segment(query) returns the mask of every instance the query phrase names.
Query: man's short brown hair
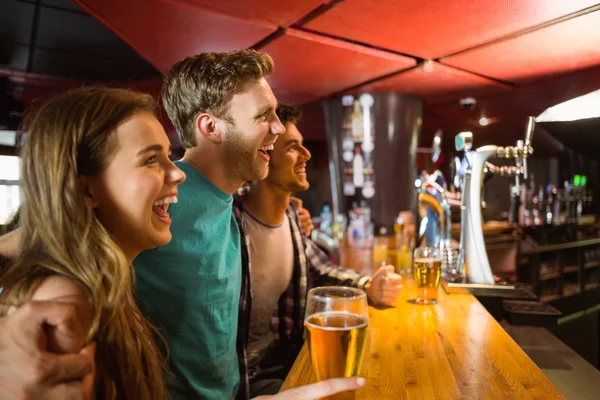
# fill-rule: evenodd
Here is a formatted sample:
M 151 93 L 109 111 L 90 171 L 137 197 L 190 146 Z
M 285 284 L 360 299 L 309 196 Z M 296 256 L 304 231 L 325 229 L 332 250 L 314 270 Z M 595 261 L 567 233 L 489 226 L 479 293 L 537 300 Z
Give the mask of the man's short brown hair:
M 162 92 L 162 101 L 168 115 L 177 131 L 181 143 L 184 148 L 190 148 L 197 145 L 195 123 L 196 117 L 201 113 L 209 113 L 218 118 L 229 120 L 227 112 L 228 105 L 233 95 L 241 92 L 248 83 L 258 81 L 262 78 L 267 76 L 273 71 L 273 61 L 269 55 L 252 50 L 240 50 L 226 53 L 209 52 L 187 57 L 173 66 L 165 76 Z
M 287 105 L 283 104 L 279 104 L 276 111 L 277 115 L 281 122 L 284 127 L 289 123 L 297 124 L 301 118 L 302 114 L 302 110 L 296 106 Z

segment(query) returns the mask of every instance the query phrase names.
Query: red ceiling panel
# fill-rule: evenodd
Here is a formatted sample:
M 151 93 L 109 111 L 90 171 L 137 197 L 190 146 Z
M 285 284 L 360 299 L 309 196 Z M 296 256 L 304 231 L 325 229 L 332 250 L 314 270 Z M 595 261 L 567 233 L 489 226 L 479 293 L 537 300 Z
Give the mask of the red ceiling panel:
M 283 90 L 293 93 L 302 94 L 313 99 L 320 98 L 383 75 L 411 67 L 417 63 L 414 59 L 349 43 L 299 31 L 288 29 L 283 35 L 267 45 L 260 50 L 270 54 L 275 62 L 275 70 L 269 79 L 275 91 Z
M 330 34 L 424 58 L 434 59 L 466 49 L 594 5 L 598 0 L 449 0 L 404 0 L 400 1 L 384 0 L 346 0 L 306 24 L 307 28 Z
M 600 64 L 600 10 L 592 13 L 553 25 L 510 39 L 469 51 L 443 60 L 444 63 L 506 81 L 522 84 L 543 76 L 580 69 Z
M 415 96 L 421 98 L 427 103 L 435 104 L 452 100 L 467 96 L 476 97 L 495 93 L 510 89 L 510 87 L 482 77 L 434 62 L 427 62 L 415 68 L 363 86 L 356 90 L 360 92 L 383 92 L 392 91 Z
M 245 21 L 238 18 L 232 17 L 182 2 L 168 2 L 157 0 L 75 0 L 75 2 L 121 37 L 126 42 L 161 71 L 165 72 L 176 62 L 189 55 L 207 51 L 229 51 L 242 48 L 248 48 L 276 30 L 276 26 L 263 23 Z
M 247 20 L 256 21 L 264 21 L 281 26 L 286 27 L 299 20 L 325 2 L 324 0 L 296 0 L 292 1 L 272 0 L 266 0 L 256 1 L 251 4 L 246 0 L 175 0 L 197 4 L 205 7 L 209 7 L 229 15 L 233 15 Z

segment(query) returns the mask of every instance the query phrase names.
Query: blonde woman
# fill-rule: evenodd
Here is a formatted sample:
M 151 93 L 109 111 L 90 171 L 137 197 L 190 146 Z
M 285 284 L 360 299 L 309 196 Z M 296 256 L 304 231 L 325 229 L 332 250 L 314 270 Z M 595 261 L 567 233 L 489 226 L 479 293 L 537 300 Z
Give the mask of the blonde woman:
M 84 88 L 60 95 L 44 104 L 25 127 L 28 135 L 22 154 L 22 188 L 25 200 L 21 209 L 20 254 L 2 274 L 0 280 L 4 289 L 0 297 L 3 315 L 31 300 L 60 300 L 74 304 L 81 324 L 88 334 L 86 338 L 63 335 L 58 328 L 48 332 L 48 350 L 59 353 L 76 353 L 90 340 L 96 340 L 96 394 L 99 399 L 165 399 L 166 393 L 163 377 L 164 360 L 152 341 L 153 328 L 140 313 L 133 297 L 131 262 L 142 250 L 163 245 L 170 241 L 168 203 L 176 201 L 177 187 L 186 177 L 169 159 L 170 143 L 161 125 L 154 115 L 154 101 L 150 96 L 117 89 Z
M 177 201 L 177 185 L 185 180 L 185 174 L 169 160 L 170 143 L 161 125 L 154 115 L 154 102 L 150 96 L 117 89 L 83 88 L 60 95 L 44 104 L 25 127 L 28 137 L 22 153 L 22 188 L 25 200 L 21 209 L 18 256 L 1 273 L 0 326 L 15 328 L 14 320 L 40 308 L 44 301 L 63 302 L 75 307 L 77 320 L 70 323 L 80 326 L 87 335 L 72 335 L 60 324 L 46 323 L 45 335 L 38 336 L 46 342 L 35 346 L 56 353 L 79 353 L 88 342 L 96 342 L 95 380 L 84 379 L 88 398 L 109 399 L 168 399 L 163 377 L 165 364 L 162 353 L 154 343 L 155 330 L 140 313 L 132 295 L 132 260 L 143 250 L 165 245 L 171 240 L 169 204 Z M 349 379 L 324 382 L 265 398 L 272 399 L 311 399 L 362 386 L 365 380 Z M 36 359 L 32 358 L 30 368 L 10 372 L 12 376 L 8 377 L 6 365 L 23 365 L 23 359 L 16 360 L 5 349 L 11 348 L 18 333 L 11 336 L 0 336 L 0 355 L 9 354 L 0 361 L 0 394 L 10 398 L 10 380 L 36 370 Z M 12 394 L 16 397 L 22 394 L 21 387 L 13 387 Z M 45 397 L 43 393 L 36 391 L 36 399 Z

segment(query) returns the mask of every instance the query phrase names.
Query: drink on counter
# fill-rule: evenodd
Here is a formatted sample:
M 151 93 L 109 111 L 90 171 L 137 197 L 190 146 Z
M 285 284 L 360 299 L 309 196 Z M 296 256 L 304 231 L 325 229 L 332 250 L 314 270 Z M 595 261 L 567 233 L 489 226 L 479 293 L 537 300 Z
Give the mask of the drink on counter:
M 441 276 L 441 259 L 439 250 L 434 248 L 416 248 L 414 257 L 413 271 L 417 289 L 417 297 L 414 303 L 423 304 L 433 304 L 437 303 L 439 281 Z
M 388 252 L 388 248 L 387 244 L 383 244 L 375 242 L 373 246 L 373 261 L 374 267 L 378 267 L 383 266 L 387 264 Z
M 318 381 L 334 378 L 359 376 L 366 340 L 368 321 L 367 299 L 364 291 L 360 289 L 347 287 L 318 287 L 310 290 L 308 294 L 305 324 L 310 355 L 313 368 Z M 339 399 L 355 399 L 355 392 L 344 392 L 336 395 L 327 397 L 328 400 Z
M 396 273 L 403 275 L 409 274 L 411 270 L 413 257 L 413 253 L 411 249 L 405 245 L 400 246 L 402 247 L 397 248 L 396 257 Z

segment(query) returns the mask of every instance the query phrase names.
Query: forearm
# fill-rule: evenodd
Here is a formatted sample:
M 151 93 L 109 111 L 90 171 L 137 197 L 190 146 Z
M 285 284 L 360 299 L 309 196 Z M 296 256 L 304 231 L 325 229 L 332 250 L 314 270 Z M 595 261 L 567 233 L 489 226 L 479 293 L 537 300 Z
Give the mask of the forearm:
M 311 286 L 317 286 L 338 285 L 351 286 L 361 288 L 369 281 L 370 277 L 364 276 L 353 270 L 340 267 L 335 265 L 328 261 L 327 255 L 313 242 L 306 238 L 306 255 L 309 266 L 309 272 L 311 280 Z

